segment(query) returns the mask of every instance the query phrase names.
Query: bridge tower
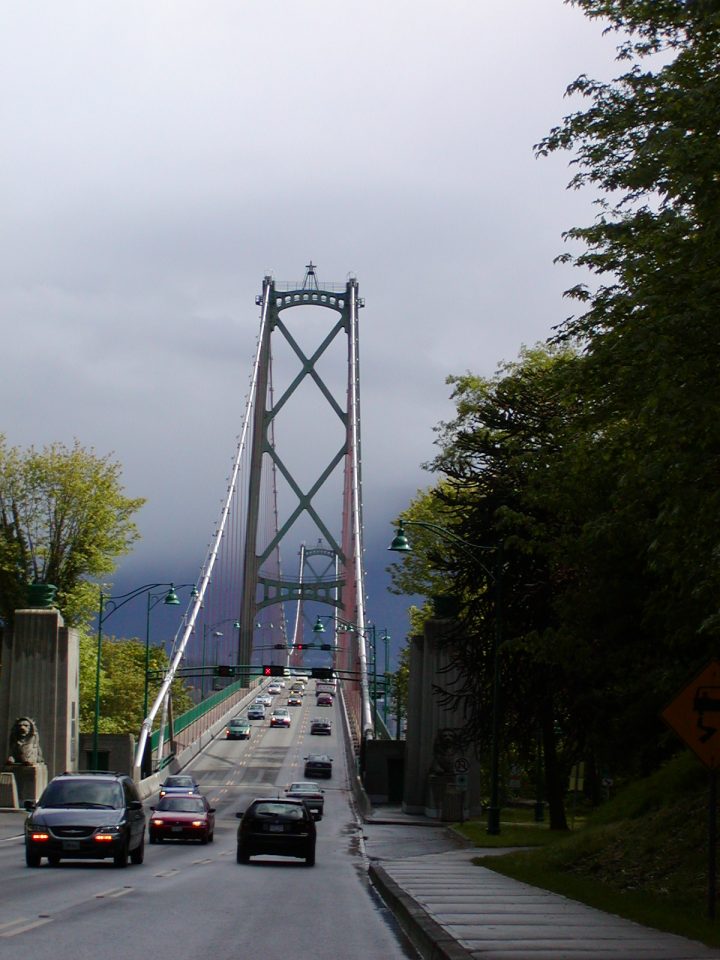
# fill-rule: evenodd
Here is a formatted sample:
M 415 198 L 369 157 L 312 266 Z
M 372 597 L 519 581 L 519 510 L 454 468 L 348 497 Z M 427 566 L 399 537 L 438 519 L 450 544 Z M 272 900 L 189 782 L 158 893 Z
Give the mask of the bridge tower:
M 368 695 L 362 547 L 358 312 L 363 303 L 359 297 L 357 279 L 351 278 L 343 285 L 319 284 L 313 263 L 309 263 L 301 284 L 278 284 L 269 276 L 264 277 L 262 294 L 255 299 L 261 310 L 261 326 L 251 443 L 238 654 L 238 664 L 252 663 L 254 626 L 261 611 L 274 604 L 293 604 L 302 610 L 310 604 L 320 604 L 355 626 L 351 639 L 335 651 L 335 667 L 343 672 L 346 701 L 359 735 L 372 728 Z M 276 428 L 278 418 L 308 385 L 315 387 L 330 421 L 337 427 L 337 445 L 330 439 L 326 462 L 318 458 L 320 431 L 325 442 L 332 431 L 317 427 L 311 418 L 289 435 Z M 309 525 L 323 543 L 323 553 L 332 558 L 329 575 L 319 577 L 302 575 L 284 576 L 273 561 L 279 554 L 296 555 Z M 275 531 L 264 540 L 260 528 L 261 502 L 268 470 L 283 479 L 290 503 Z M 273 385 L 273 348 L 277 343 L 298 368 L 276 398 Z M 286 452 L 304 445 L 304 467 L 310 466 L 314 476 L 304 482 L 298 478 Z M 315 308 L 313 315 L 324 310 L 329 322 L 301 325 L 309 311 L 296 311 L 299 324 L 293 324 L 290 312 L 296 308 Z M 338 343 L 345 339 L 346 374 L 334 388 L 337 370 Z M 300 335 L 318 331 L 319 343 L 309 347 Z M 328 501 L 331 480 L 337 480 L 338 501 Z M 297 626 L 291 640 L 298 642 Z

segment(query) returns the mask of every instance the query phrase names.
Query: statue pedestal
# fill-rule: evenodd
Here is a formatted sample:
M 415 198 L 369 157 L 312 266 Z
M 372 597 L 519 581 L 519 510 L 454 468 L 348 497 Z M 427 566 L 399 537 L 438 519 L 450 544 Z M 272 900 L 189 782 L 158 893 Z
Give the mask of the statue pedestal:
M 47 784 L 48 780 L 48 771 L 45 763 L 39 764 L 5 764 L 2 768 L 2 775 L 10 774 L 14 778 L 15 790 L 13 791 L 12 786 L 2 786 L 3 791 L 8 790 L 14 793 L 15 805 L 21 808 L 25 800 L 37 800 Z M 3 775 L 2 784 L 8 779 Z

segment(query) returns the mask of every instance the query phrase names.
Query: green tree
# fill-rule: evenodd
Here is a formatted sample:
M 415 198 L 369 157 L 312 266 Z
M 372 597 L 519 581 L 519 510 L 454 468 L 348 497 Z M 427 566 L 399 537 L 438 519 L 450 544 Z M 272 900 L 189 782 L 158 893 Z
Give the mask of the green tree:
M 564 323 L 558 337 L 580 341 L 586 355 L 584 387 L 588 417 L 585 461 L 574 461 L 575 486 L 605 487 L 604 505 L 582 526 L 585 549 L 594 539 L 600 564 L 617 550 L 612 545 L 629 536 L 635 543 L 635 578 L 643 583 L 642 607 L 634 622 L 639 634 L 652 635 L 656 668 L 646 683 L 677 684 L 706 659 L 717 645 L 718 619 L 720 516 L 720 424 L 717 384 L 717 304 L 720 300 L 720 149 L 720 6 L 716 0 L 602 0 L 575 0 L 590 18 L 606 18 L 619 37 L 618 60 L 625 72 L 606 84 L 581 75 L 568 90 L 586 99 L 588 108 L 570 115 L 539 144 L 538 153 L 572 150 L 576 171 L 571 187 L 590 185 L 601 191 L 600 214 L 592 225 L 570 229 L 568 238 L 581 246 L 581 253 L 562 257 L 594 273 L 595 289 L 580 284 L 568 292 L 584 310 Z
M 120 482 L 120 466 L 107 456 L 99 457 L 91 450 L 84 450 L 77 441 L 69 448 L 57 442 L 37 451 L 33 446 L 26 451 L 7 446 L 4 436 L 0 435 L 0 617 L 11 623 L 15 610 L 25 605 L 28 585 L 35 581 L 51 583 L 58 587 L 57 604 L 67 624 L 73 626 L 89 621 L 97 607 L 97 587 L 88 580 L 114 572 L 116 559 L 129 551 L 139 534 L 131 517 L 144 503 L 144 499 L 125 497 Z
M 449 533 L 408 526 L 414 549 L 401 573 L 393 568 L 394 589 L 411 594 L 423 589 L 452 594 L 461 602 L 460 627 L 448 641 L 453 664 L 464 681 L 455 693 L 439 692 L 453 699 L 466 718 L 465 736 L 487 754 L 492 737 L 491 712 L 497 637 L 503 707 L 503 744 L 517 756 L 533 754 L 539 725 L 544 732 L 548 792 L 553 827 L 565 828 L 563 776 L 578 746 L 566 722 L 561 752 L 556 733 L 559 718 L 569 715 L 569 677 L 557 649 L 559 633 L 552 601 L 556 575 L 552 549 L 560 523 L 544 503 L 541 488 L 572 422 L 576 405 L 569 392 L 567 370 L 577 362 L 572 350 L 525 350 L 518 363 L 504 365 L 495 378 L 485 379 L 470 375 L 450 379 L 458 416 L 438 429 L 440 453 L 429 466 L 442 478 L 432 490 L 421 494 L 403 515 L 407 518 L 436 524 Z
M 99 733 L 137 733 L 144 718 L 143 713 L 145 674 L 145 643 L 140 640 L 103 637 L 100 679 Z M 96 637 L 80 635 L 80 731 L 90 733 L 94 728 L 96 686 L 97 644 Z M 189 690 L 183 678 L 176 678 L 172 685 L 173 704 L 176 716 L 194 705 Z M 155 646 L 149 650 L 149 670 L 164 672 L 170 662 L 163 647 Z M 159 691 L 161 680 L 154 679 L 149 682 L 150 704 Z

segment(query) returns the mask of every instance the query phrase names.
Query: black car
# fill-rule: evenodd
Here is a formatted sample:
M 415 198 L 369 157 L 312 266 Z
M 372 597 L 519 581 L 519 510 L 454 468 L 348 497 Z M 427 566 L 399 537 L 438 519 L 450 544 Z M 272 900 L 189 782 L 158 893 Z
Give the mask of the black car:
M 142 864 L 144 855 L 145 813 L 134 781 L 127 775 L 109 772 L 97 773 L 82 772 L 63 774 L 52 779 L 37 802 L 25 801 L 25 807 L 29 813 L 25 823 L 25 852 L 27 867 L 39 867 L 44 856 L 52 867 L 62 859 L 113 859 L 115 867 L 126 867 L 129 857 L 134 864 Z
M 330 720 L 319 718 L 313 718 L 310 723 L 310 735 L 332 735 L 332 725 Z
M 303 799 L 275 798 L 255 798 L 244 813 L 235 814 L 240 820 L 237 835 L 237 862 L 244 864 L 249 862 L 250 857 L 259 854 L 269 854 L 289 856 L 305 859 L 307 866 L 313 866 L 315 862 L 316 829 L 314 820 Z
M 325 754 L 310 754 L 305 758 L 304 775 L 307 779 L 332 778 L 332 758 Z
M 315 781 L 297 781 L 288 785 L 285 791 L 286 797 L 296 798 L 303 801 L 315 820 L 321 820 L 324 812 L 324 792 Z

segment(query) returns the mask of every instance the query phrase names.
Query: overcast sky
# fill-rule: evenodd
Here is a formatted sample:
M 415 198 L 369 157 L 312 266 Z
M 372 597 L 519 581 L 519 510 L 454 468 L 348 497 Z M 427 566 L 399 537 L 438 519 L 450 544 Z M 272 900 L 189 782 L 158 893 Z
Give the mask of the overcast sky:
M 321 283 L 357 276 L 366 305 L 361 314 L 362 439 L 369 616 L 400 639 L 406 634 L 405 600 L 386 595 L 390 521 L 431 478 L 420 466 L 433 456 L 434 426 L 454 414 L 445 377 L 470 370 L 485 375 L 549 333 L 572 309 L 561 295 L 578 277 L 551 261 L 563 248 L 562 231 L 592 218 L 591 196 L 566 191 L 569 157 L 535 160 L 532 146 L 573 107 L 562 95 L 576 75 L 612 76 L 614 40 L 562 0 L 314 0 L 25 0 L 0 0 L 0 184 L 1 433 L 19 447 L 77 440 L 121 462 L 126 492 L 149 499 L 138 518 L 143 540 L 119 568 L 116 592 L 150 580 L 195 580 L 223 498 L 242 416 L 259 321 L 255 299 L 268 272 L 279 281 L 301 279 L 311 258 Z

